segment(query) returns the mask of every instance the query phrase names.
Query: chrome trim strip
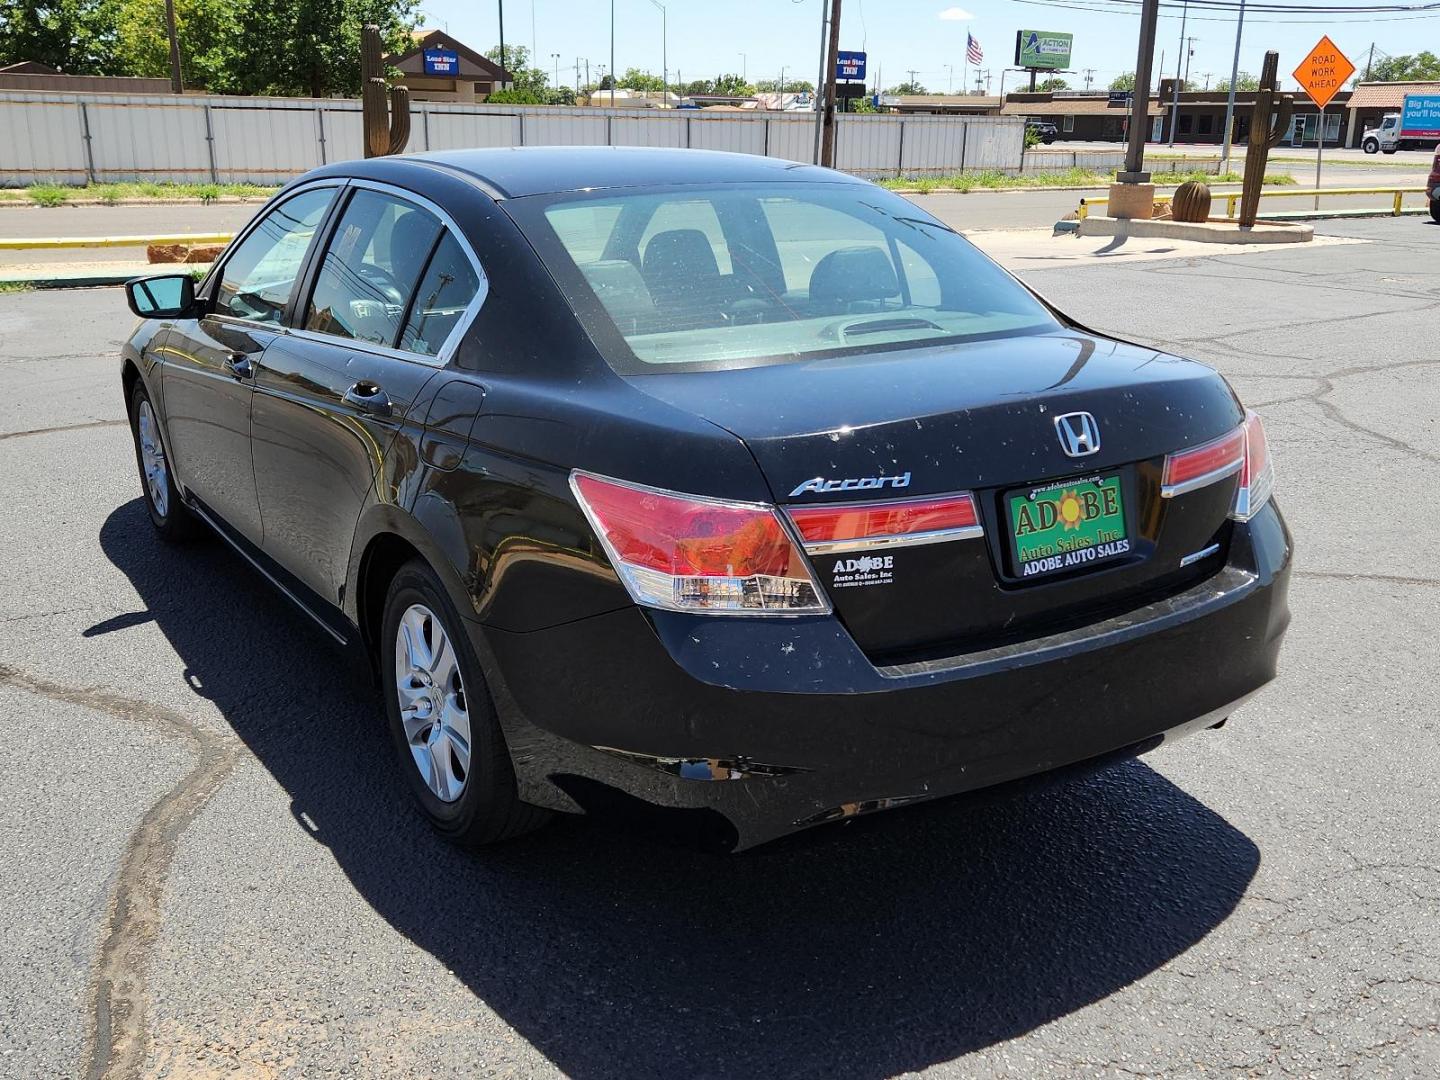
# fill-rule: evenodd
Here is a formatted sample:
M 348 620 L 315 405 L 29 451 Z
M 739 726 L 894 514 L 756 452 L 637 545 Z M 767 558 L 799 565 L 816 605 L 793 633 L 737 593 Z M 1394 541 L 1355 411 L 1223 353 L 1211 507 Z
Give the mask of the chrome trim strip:
M 348 644 L 347 639 L 339 633 L 247 551 L 198 503 L 188 500 L 185 506 L 204 520 L 220 538 L 239 554 L 257 571 L 337 642 L 342 645 Z
M 803 544 L 806 554 L 824 554 L 885 548 L 918 546 L 984 537 L 984 526 L 976 525 L 909 534 L 895 534 L 848 540 L 807 542 Z
M 1240 470 L 1244 462 L 1243 454 L 1233 462 L 1224 465 L 1217 469 L 1179 484 L 1161 486 L 1161 498 L 1172 498 L 1189 492 L 1216 482 Z
M 1235 602 L 1254 591 L 1259 586 L 1259 576 L 1254 572 L 1228 565 L 1209 578 L 1179 594 L 1074 631 L 1058 633 L 952 657 L 876 667 L 878 674 L 889 679 L 943 677 L 950 673 L 963 671 L 975 676 L 1040 663 L 1062 656 L 1116 645 L 1161 629 L 1186 623 Z
M 1183 568 L 1193 564 L 1219 551 L 1221 545 L 1217 542 L 1201 550 L 1194 552 L 1183 557 L 1179 561 L 1179 566 Z

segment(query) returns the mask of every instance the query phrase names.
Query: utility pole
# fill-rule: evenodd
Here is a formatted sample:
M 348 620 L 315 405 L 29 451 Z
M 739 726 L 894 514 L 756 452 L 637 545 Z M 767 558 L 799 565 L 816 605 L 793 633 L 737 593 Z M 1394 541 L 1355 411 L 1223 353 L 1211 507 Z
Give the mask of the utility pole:
M 1375 48 L 1373 41 L 1369 51 L 1365 72 L 1364 81 L 1369 81 L 1371 77 Z
M 616 74 L 614 50 L 615 50 L 615 7 L 614 0 L 610 1 L 610 71 L 611 75 L 610 104 L 613 109 L 615 103 L 615 96 Z
M 183 87 L 181 65 L 181 60 L 175 11 L 174 0 L 165 0 L 165 13 L 170 56 L 171 74 L 171 88 L 173 94 L 183 94 Z
M 1087 93 L 1091 88 L 1095 72 L 1094 68 L 1088 68 L 1083 71 L 1085 86 Z
M 1143 0 L 1142 4 L 1134 92 L 1128 136 L 1125 171 L 1116 178 L 1122 183 L 1140 184 L 1149 183 L 1149 174 L 1142 171 L 1147 128 L 1149 91 L 1154 51 L 1154 45 L 1158 16 L 1159 0 Z
M 559 77 L 558 73 L 559 69 L 560 54 L 558 52 L 550 54 L 554 62 L 555 82 L 554 84 L 558 89 L 559 85 Z
M 508 67 L 506 61 L 506 54 L 504 36 L 503 0 L 498 0 L 499 39 L 500 67 L 508 74 Z
M 1228 90 L 1221 160 L 1218 171 L 1222 174 L 1228 172 L 1229 162 L 1232 146 L 1233 122 L 1236 98 L 1236 84 L 1238 80 L 1238 68 L 1245 9 L 1245 0 L 1240 0 L 1232 72 Z
M 946 64 L 947 74 L 947 95 L 953 94 L 953 64 Z
M 906 69 L 909 76 L 909 82 L 912 90 L 912 92 L 916 84 L 916 79 L 917 69 Z
M 1207 92 L 1210 88 L 1210 83 L 1214 73 L 1207 72 L 1201 74 L 1205 81 L 1204 88 Z
M 824 97 L 827 86 L 826 75 L 826 64 L 828 53 L 828 14 L 824 0 L 821 0 L 820 7 L 821 11 L 820 56 L 814 101 L 816 116 L 813 159 L 816 165 L 821 164 L 822 142 L 822 130 L 824 126 Z
M 580 66 L 581 58 L 577 57 L 575 61 L 575 90 L 577 97 L 577 103 L 581 91 L 580 72 Z
M 983 94 L 983 78 L 984 76 L 980 69 L 977 68 L 975 78 L 976 76 L 976 90 L 977 96 Z
M 1182 21 L 1177 61 L 1176 80 L 1173 95 L 1173 108 L 1170 129 L 1169 146 L 1174 147 L 1178 125 L 1181 88 L 1183 84 L 1181 74 L 1182 64 L 1186 43 L 1185 31 L 1188 14 L 1188 0 L 1182 6 Z
M 743 52 L 738 53 L 742 58 L 742 82 L 748 83 L 748 59 L 747 54 Z
M 1193 45 L 1197 38 L 1192 36 L 1187 39 L 1187 46 L 1185 64 L 1185 70 L 1183 88 L 1188 90 L 1189 84 L 1190 67 L 1193 56 Z
M 821 166 L 833 168 L 835 145 L 835 87 L 842 0 L 832 0 L 825 76 L 826 94 L 822 117 Z

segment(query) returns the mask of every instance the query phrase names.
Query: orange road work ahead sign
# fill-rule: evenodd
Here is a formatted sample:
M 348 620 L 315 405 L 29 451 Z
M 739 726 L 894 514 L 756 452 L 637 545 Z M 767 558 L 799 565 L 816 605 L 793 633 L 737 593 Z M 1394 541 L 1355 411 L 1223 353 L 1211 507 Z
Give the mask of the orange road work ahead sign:
M 1294 77 L 1318 107 L 1323 110 L 1357 69 L 1326 34 L 1293 73 Z

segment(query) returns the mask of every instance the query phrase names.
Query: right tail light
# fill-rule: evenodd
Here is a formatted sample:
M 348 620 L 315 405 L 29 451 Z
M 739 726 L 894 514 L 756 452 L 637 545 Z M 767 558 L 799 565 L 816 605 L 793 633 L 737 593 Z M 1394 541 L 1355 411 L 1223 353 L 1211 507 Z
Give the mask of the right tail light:
M 1226 434 L 1199 446 L 1166 455 L 1162 477 L 1161 496 L 1167 498 L 1178 496 L 1238 473 L 1238 486 L 1229 517 L 1239 521 L 1247 521 L 1259 511 L 1270 497 L 1275 478 L 1263 424 L 1259 416 L 1247 408 L 1242 424 Z

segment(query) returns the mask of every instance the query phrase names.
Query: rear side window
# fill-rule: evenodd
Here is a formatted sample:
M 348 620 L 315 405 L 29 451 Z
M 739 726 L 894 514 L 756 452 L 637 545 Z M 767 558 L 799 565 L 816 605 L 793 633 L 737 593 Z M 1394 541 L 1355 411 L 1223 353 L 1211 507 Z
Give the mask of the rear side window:
M 225 262 L 215 296 L 214 310 L 216 314 L 265 323 L 280 323 L 292 293 L 306 252 L 335 195 L 336 188 L 319 188 L 298 194 L 271 210 L 255 229 L 248 234 Z
M 401 336 L 399 347 L 404 350 L 434 356 L 438 353 L 479 291 L 480 282 L 473 263 L 454 236 L 447 230 L 442 237 L 422 277 Z
M 389 347 L 394 346 L 425 266 L 443 229 L 435 216 L 419 206 L 383 192 L 361 189 L 354 194 L 344 211 L 327 248 L 303 321 L 306 329 Z

